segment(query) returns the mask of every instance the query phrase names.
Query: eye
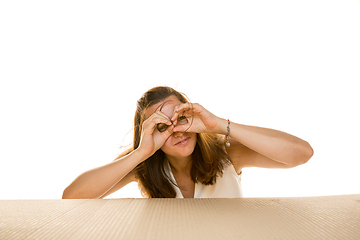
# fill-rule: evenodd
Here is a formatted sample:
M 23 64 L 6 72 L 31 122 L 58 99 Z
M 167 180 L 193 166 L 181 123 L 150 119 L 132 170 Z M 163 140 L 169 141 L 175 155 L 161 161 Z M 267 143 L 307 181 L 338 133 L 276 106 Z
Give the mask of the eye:
M 179 116 L 177 121 L 179 125 L 180 124 L 187 124 L 188 122 L 188 121 L 187 117 L 183 116 Z
M 169 126 L 163 123 L 159 123 L 158 125 L 157 123 L 157 128 L 160 133 L 166 131 L 166 130 Z

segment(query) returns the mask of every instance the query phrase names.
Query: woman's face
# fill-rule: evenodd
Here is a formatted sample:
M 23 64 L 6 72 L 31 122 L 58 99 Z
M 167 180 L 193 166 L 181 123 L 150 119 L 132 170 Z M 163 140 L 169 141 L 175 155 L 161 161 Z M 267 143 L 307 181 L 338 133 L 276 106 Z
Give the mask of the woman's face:
M 167 155 L 174 157 L 187 157 L 191 155 L 195 149 L 196 143 L 197 134 L 188 132 L 174 132 L 166 141 L 164 145 L 162 146 L 161 150 Z M 150 117 L 155 111 L 160 110 L 165 114 L 171 119 L 173 115 L 175 106 L 182 104 L 182 103 L 176 96 L 172 95 L 163 101 L 152 106 L 146 111 L 146 118 Z M 179 119 L 177 124 L 186 124 L 186 121 Z M 192 124 L 189 121 L 187 124 Z M 158 131 L 157 129 L 154 131 Z

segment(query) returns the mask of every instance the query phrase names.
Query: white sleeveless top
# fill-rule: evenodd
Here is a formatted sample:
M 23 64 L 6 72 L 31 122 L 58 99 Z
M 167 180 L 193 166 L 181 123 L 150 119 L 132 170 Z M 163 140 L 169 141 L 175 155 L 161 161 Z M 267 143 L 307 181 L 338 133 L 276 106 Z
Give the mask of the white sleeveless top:
M 216 183 L 212 185 L 206 185 L 199 183 L 195 183 L 195 187 L 194 198 L 242 198 L 243 196 L 241 185 L 241 172 L 239 176 L 232 164 L 225 164 L 224 166 L 223 175 L 216 178 Z M 173 182 L 171 184 L 176 192 L 176 198 L 184 198 L 179 188 L 175 185 L 173 183 L 177 183 L 173 175 L 171 170 L 170 165 L 167 159 L 165 159 L 165 164 L 164 168 L 167 175 Z

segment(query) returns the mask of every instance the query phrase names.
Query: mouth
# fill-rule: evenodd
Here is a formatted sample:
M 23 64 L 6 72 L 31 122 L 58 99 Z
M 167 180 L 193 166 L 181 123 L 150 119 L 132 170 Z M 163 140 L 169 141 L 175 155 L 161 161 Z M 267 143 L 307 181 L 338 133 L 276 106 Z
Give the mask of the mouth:
M 188 138 L 185 138 L 176 143 L 175 145 L 183 145 L 187 144 L 190 138 L 191 137 L 186 137 Z

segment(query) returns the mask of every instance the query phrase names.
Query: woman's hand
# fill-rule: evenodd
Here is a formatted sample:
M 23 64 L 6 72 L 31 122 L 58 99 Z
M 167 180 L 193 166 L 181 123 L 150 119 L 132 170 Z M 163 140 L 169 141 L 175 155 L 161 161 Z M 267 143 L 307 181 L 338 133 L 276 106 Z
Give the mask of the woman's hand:
M 204 108 L 204 107 L 197 103 L 191 104 L 193 103 L 185 103 L 175 107 L 173 116 L 171 120 L 174 126 L 173 132 L 179 132 L 183 131 L 201 133 L 217 133 L 217 129 L 220 119 L 216 116 Z
M 147 158 L 153 155 L 156 151 L 162 147 L 168 138 L 172 135 L 174 127 L 169 117 L 160 111 L 156 111 L 155 113 L 151 115 L 148 119 L 145 120 L 142 126 L 141 137 L 140 143 L 137 149 L 140 152 Z M 158 128 L 162 125 L 166 125 L 163 130 Z

